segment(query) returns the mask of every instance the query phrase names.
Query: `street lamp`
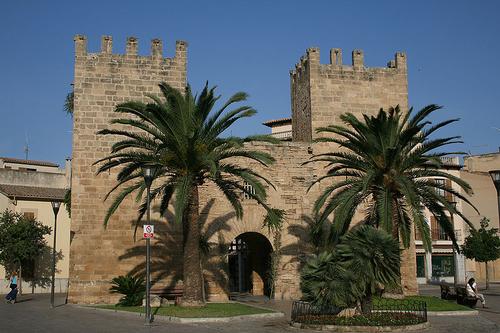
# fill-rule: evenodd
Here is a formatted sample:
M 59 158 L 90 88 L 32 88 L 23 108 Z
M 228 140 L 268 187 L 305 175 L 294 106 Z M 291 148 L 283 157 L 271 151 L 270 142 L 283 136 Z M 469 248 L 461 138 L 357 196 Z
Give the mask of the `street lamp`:
M 497 203 L 499 218 L 499 224 L 500 222 L 500 170 L 491 170 L 493 171 L 489 171 L 489 173 L 491 177 L 493 182 L 496 189 L 497 195 Z
M 150 324 L 152 320 L 151 316 L 150 299 L 150 245 L 150 238 L 146 238 L 146 310 L 145 323 Z M 142 167 L 142 170 L 145 184 L 147 188 L 147 224 L 150 225 L 150 191 L 151 185 L 155 176 L 156 171 L 156 167 L 152 165 L 146 165 Z
M 456 287 L 458 278 L 458 257 L 457 252 L 454 246 L 452 245 L 453 254 L 454 264 L 454 287 Z M 453 227 L 453 231 L 455 234 L 455 225 L 453 215 L 453 211 L 450 210 L 450 219 Z M 454 201 L 449 203 L 452 206 L 453 210 L 456 210 L 457 204 L 458 203 Z
M 54 214 L 54 219 L 55 217 L 54 224 L 53 242 L 52 261 L 52 268 L 51 299 L 51 307 L 54 308 L 54 301 L 55 281 L 56 259 L 56 247 L 57 225 L 57 217 L 61 202 L 54 202 L 56 201 L 52 202 L 51 203 Z

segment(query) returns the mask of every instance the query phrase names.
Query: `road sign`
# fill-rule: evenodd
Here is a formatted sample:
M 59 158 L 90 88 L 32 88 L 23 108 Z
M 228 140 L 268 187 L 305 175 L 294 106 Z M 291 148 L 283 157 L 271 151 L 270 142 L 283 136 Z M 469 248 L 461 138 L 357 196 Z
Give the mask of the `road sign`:
M 143 238 L 154 238 L 154 225 L 144 225 L 143 228 Z

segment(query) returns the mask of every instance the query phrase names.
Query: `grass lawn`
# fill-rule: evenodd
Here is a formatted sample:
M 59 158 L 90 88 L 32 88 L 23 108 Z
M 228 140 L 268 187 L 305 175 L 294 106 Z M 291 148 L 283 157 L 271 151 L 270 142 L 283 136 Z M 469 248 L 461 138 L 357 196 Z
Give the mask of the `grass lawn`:
M 425 301 L 427 305 L 427 310 L 430 311 L 470 311 L 474 309 L 472 309 L 466 306 L 462 305 L 456 303 L 456 300 L 443 300 L 440 298 L 432 296 L 411 296 L 404 298 L 407 299 L 412 300 Z
M 187 307 L 171 306 L 155 308 L 152 308 L 152 314 L 157 315 L 170 316 L 186 318 L 215 317 L 229 317 L 243 315 L 270 313 L 275 312 L 271 310 L 258 308 L 237 303 L 207 303 L 205 307 Z M 119 311 L 140 312 L 144 312 L 144 308 L 140 306 L 126 307 L 111 305 L 97 305 L 99 306 L 94 306 L 95 308 Z
M 474 310 L 466 306 L 457 304 L 455 300 L 443 300 L 440 298 L 432 296 L 409 296 L 404 298 L 403 303 L 405 299 L 406 300 L 424 301 L 427 306 L 427 311 L 467 311 Z M 380 298 L 375 298 L 374 303 L 376 304 Z M 390 302 L 398 303 L 398 300 L 392 300 Z

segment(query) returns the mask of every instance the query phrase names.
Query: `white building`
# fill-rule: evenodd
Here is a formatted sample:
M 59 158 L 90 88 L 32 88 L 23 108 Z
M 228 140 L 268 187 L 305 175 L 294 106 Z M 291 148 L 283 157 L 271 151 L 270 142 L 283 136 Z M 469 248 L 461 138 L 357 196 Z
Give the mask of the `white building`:
M 36 220 L 52 228 L 52 233 L 46 237 L 47 245 L 52 248 L 53 244 L 54 222 L 54 215 L 51 202 L 61 202 L 70 186 L 71 172 L 71 162 L 67 160 L 65 169 L 60 169 L 58 165 L 50 162 L 42 161 L 25 160 L 13 158 L 0 157 L 0 212 L 7 210 L 19 213 Z M 66 292 L 69 270 L 70 219 L 63 203 L 58 214 L 56 248 L 59 258 L 56 268 L 56 292 Z M 23 293 L 36 292 L 50 292 L 50 276 L 52 261 L 52 253 L 45 253 L 36 260 L 32 268 L 25 270 L 32 272 L 31 276 L 23 276 Z M 5 293 L 8 289 L 8 281 L 4 267 L 0 266 L 0 278 L 6 278 L 0 285 L 0 289 Z

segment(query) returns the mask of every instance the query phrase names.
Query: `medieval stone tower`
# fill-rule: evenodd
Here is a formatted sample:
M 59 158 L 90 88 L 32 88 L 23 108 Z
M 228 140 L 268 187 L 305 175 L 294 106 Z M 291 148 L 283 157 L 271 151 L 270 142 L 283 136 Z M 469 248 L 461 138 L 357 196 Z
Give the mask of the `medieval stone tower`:
M 408 105 L 408 93 L 406 59 L 405 53 L 396 53 L 394 60 L 389 61 L 387 68 L 368 68 L 364 66 L 364 56 L 362 50 L 353 50 L 352 55 L 352 66 L 342 64 L 342 49 L 330 49 L 330 64 L 320 64 L 320 49 L 310 47 L 300 61 L 290 73 L 292 105 L 292 124 L 294 141 L 310 141 L 317 136 L 314 129 L 320 127 L 330 125 L 339 121 L 338 117 L 343 113 L 350 112 L 356 115 L 376 113 L 381 107 L 386 108 L 398 105 L 405 111 Z
M 96 175 L 97 167 L 92 164 L 99 159 L 109 155 L 111 146 L 118 139 L 95 135 L 98 130 L 108 127 L 111 119 L 116 117 L 113 113 L 114 107 L 119 103 L 131 100 L 140 100 L 147 101 L 145 94 L 159 94 L 158 82 L 164 81 L 176 88 L 183 89 L 186 85 L 187 43 L 179 40 L 175 46 L 175 57 L 165 59 L 162 54 L 162 42 L 158 39 L 151 40 L 151 52 L 149 56 L 138 56 L 138 40 L 133 37 L 128 38 L 126 44 L 126 54 L 112 54 L 112 37 L 102 36 L 100 53 L 88 53 L 86 36 L 76 35 L 75 40 L 74 114 L 73 145 L 72 204 L 72 236 L 70 262 L 70 280 L 69 301 L 84 303 L 102 301 L 108 293 L 110 279 L 131 269 L 139 262 L 143 262 L 142 258 L 118 259 L 128 249 L 138 245 L 133 242 L 134 229 L 131 223 L 134 219 L 136 203 L 131 199 L 121 204 L 129 209 L 121 209 L 119 214 L 115 214 L 107 229 L 103 229 L 103 219 L 113 198 L 103 203 L 104 196 L 116 183 L 116 173 Z
M 320 50 L 316 48 L 309 48 L 290 73 L 292 117 L 292 141 L 309 142 L 320 136 L 314 129 L 340 123 L 340 115 L 349 111 L 358 117 L 364 114 L 376 114 L 380 108 L 386 109 L 399 105 L 402 110 L 408 110 L 408 95 L 407 64 L 406 55 L 400 52 L 396 53 L 394 59 L 389 61 L 386 68 L 373 68 L 365 67 L 363 50 L 353 50 L 352 55 L 352 65 L 343 65 L 342 50 L 337 48 L 330 49 L 330 64 L 320 64 Z M 415 245 L 413 239 L 410 248 L 402 252 L 402 276 L 403 291 L 407 294 L 417 294 Z M 315 153 L 331 151 L 334 147 L 315 144 Z
M 324 173 L 323 167 L 303 164 L 313 154 L 332 147 L 310 142 L 316 137 L 314 128 L 338 122 L 339 114 L 348 111 L 355 113 L 376 113 L 379 108 L 398 105 L 407 108 L 407 83 L 405 54 L 397 53 L 395 59 L 390 61 L 387 68 L 366 68 L 363 64 L 363 52 L 353 51 L 353 66 L 343 66 L 341 50 L 332 48 L 330 65 L 319 64 L 319 49 L 312 47 L 290 73 L 292 105 L 293 141 L 274 145 L 264 143 L 254 144 L 252 148 L 268 152 L 277 160 L 269 169 L 257 163 L 246 162 L 247 166 L 270 180 L 276 189 L 268 188 L 268 204 L 286 211 L 286 221 L 282 231 L 278 234 L 263 228 L 264 210 L 252 200 L 242 197 L 244 213 L 242 220 L 236 219 L 230 205 L 213 185 L 207 184 L 200 189 L 200 222 L 203 226 L 202 231 L 211 249 L 203 261 L 206 295 L 209 300 L 226 300 L 231 292 L 249 292 L 255 294 L 268 294 L 270 287 L 270 260 L 273 254 L 278 254 L 275 295 L 278 299 L 300 298 L 299 272 L 309 253 L 313 251 L 308 236 L 308 219 L 312 214 L 313 202 L 326 185 L 320 183 L 307 192 L 310 184 Z M 152 40 L 150 56 L 137 56 L 137 39 L 128 38 L 125 55 L 112 54 L 111 37 L 103 37 L 101 53 L 87 53 L 87 42 L 85 36 L 75 36 L 76 52 L 74 90 L 75 95 L 73 153 L 72 210 L 69 301 L 75 303 L 113 302 L 117 296 L 109 294 L 110 280 L 116 276 L 139 271 L 144 263 L 144 241 L 133 239 L 137 205 L 133 198 L 128 198 L 113 215 L 107 228 L 102 227 L 104 218 L 113 198 L 103 202 L 106 193 L 116 185 L 116 170 L 97 176 L 94 162 L 107 156 L 116 138 L 95 135 L 97 131 L 110 126 L 109 121 L 117 116 L 113 112 L 116 104 L 130 100 L 146 100 L 145 93 L 158 94 L 158 83 L 164 80 L 180 90 L 186 86 L 187 46 L 186 42 L 177 42 L 173 58 L 163 58 L 161 40 Z M 154 288 L 177 286 L 182 279 L 181 232 L 181 227 L 169 224 L 169 216 L 160 217 L 155 213 L 153 221 L 158 238 L 153 242 L 153 274 Z M 404 282 L 406 293 L 413 293 L 416 289 L 414 251 L 409 251 L 406 270 L 409 278 Z

